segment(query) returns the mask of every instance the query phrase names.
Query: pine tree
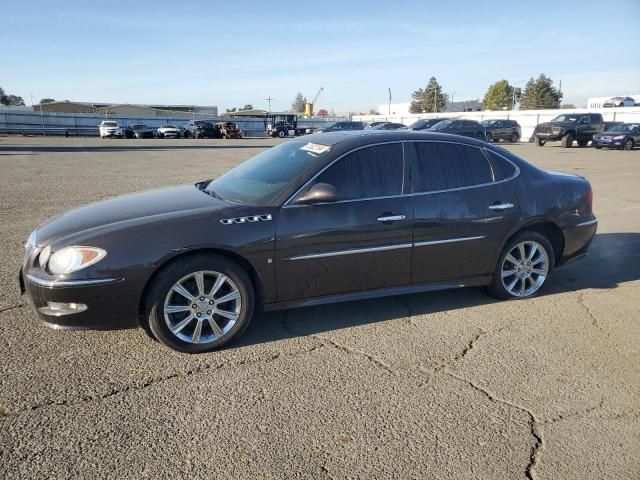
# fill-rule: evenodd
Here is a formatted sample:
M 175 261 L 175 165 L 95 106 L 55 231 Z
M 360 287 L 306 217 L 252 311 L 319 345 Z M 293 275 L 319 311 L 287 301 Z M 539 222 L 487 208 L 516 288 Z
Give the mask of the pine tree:
M 298 92 L 291 106 L 291 111 L 294 113 L 304 113 L 305 111 L 306 98 L 299 92 Z
M 442 88 L 438 83 L 435 77 L 431 77 L 428 83 L 424 89 L 421 88 L 412 93 L 412 101 L 409 109 L 410 113 L 445 112 L 448 99 L 448 96 L 442 92 Z
M 487 91 L 483 100 L 483 109 L 488 110 L 500 110 L 511 109 L 513 105 L 514 88 L 510 85 L 508 81 L 503 79 L 492 84 Z
M 555 109 L 560 108 L 562 96 L 562 93 L 555 88 L 551 79 L 542 74 L 536 79 L 530 78 L 525 87 L 520 99 L 520 110 L 543 109 Z

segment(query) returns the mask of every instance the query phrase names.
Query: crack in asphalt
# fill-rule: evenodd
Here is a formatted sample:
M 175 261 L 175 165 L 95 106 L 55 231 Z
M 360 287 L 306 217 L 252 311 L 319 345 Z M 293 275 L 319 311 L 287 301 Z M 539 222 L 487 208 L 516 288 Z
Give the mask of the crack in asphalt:
M 595 411 L 600 410 L 604 408 L 604 396 L 598 404 L 588 407 L 585 409 L 564 414 L 560 414 L 556 416 L 542 421 L 541 423 L 545 424 L 553 424 L 557 422 L 564 421 L 571 419 L 582 418 Z
M 443 373 L 450 377 L 462 382 L 466 384 L 482 394 L 492 402 L 505 405 L 518 410 L 526 414 L 529 418 L 529 426 L 531 435 L 535 438 L 535 443 L 531 449 L 529 462 L 525 469 L 525 475 L 528 480 L 535 480 L 535 466 L 539 463 L 542 449 L 544 448 L 544 443 L 542 427 L 542 423 L 536 417 L 534 413 L 525 407 L 500 398 L 495 395 L 485 388 L 480 386 L 474 382 L 458 375 L 444 368 Z
M 154 385 L 178 378 L 183 378 L 209 371 L 215 371 L 230 368 L 234 368 L 269 363 L 283 357 L 292 358 L 307 355 L 325 346 L 325 344 L 315 344 L 309 348 L 299 350 L 295 352 L 286 354 L 276 353 L 262 359 L 254 361 L 247 361 L 243 360 L 239 361 L 224 362 L 217 364 L 203 364 L 182 372 L 175 372 L 170 374 L 149 379 L 141 383 L 136 383 L 120 387 L 112 386 L 110 391 L 101 394 L 87 395 L 71 400 L 51 400 L 13 411 L 0 405 L 0 421 L 4 421 L 9 417 L 16 416 L 28 412 L 35 411 L 52 406 L 68 406 L 91 402 L 105 399 L 132 391 L 139 391 Z
M 579 292 L 578 297 L 578 304 L 584 309 L 591 320 L 591 324 L 600 331 L 604 331 L 598 320 L 595 314 L 591 311 L 590 307 L 586 304 L 585 299 L 586 292 Z
M 405 321 L 409 324 L 414 326 L 418 326 L 414 320 L 413 318 L 415 314 L 414 310 L 413 309 L 409 303 L 401 299 L 401 297 L 397 296 L 393 296 L 392 298 L 398 303 L 406 310 L 408 317 L 405 317 Z
M 0 309 L 0 313 L 1 313 L 15 309 L 27 307 L 26 306 L 25 304 L 17 304 L 19 305 L 15 305 L 7 307 Z

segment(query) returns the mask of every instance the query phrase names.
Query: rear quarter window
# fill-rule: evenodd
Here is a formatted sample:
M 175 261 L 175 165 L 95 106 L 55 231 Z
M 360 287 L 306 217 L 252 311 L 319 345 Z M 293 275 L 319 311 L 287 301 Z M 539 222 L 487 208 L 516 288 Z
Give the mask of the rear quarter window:
M 505 180 L 514 177 L 517 171 L 515 166 L 509 161 L 494 152 L 490 150 L 485 150 L 490 160 L 494 175 L 494 180 L 497 181 Z

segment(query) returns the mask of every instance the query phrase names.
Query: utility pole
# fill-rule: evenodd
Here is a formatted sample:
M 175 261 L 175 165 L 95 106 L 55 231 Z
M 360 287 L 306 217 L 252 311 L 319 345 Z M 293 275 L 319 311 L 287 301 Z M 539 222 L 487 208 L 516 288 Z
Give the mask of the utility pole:
M 454 97 L 456 92 L 451 92 L 451 112 L 455 111 L 454 110 Z
M 268 102 L 268 111 L 270 114 L 271 108 L 271 101 L 274 100 L 273 98 L 269 96 L 265 100 L 269 101 Z
M 388 114 L 390 117 L 391 113 L 391 106 L 392 96 L 390 86 L 388 89 L 389 96 L 388 99 L 389 100 L 388 107 Z
M 437 98 L 437 89 L 434 89 L 434 109 L 435 113 L 438 113 Z

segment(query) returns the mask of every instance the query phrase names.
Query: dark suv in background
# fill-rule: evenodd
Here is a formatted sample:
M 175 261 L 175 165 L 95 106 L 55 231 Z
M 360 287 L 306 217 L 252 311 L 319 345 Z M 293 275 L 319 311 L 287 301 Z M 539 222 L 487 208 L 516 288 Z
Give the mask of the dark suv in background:
M 314 130 L 314 133 L 331 132 L 341 131 L 358 130 L 364 130 L 366 125 L 362 122 L 356 121 L 341 121 L 332 124 L 326 127 L 320 129 Z
M 534 132 L 535 141 L 538 146 L 543 146 L 550 141 L 561 141 L 564 148 L 570 148 L 576 140 L 580 147 L 586 147 L 594 135 L 601 133 L 605 130 L 605 123 L 601 114 L 587 113 L 573 113 L 571 114 L 563 114 L 558 116 L 549 122 L 542 123 L 537 126 Z
M 450 119 L 452 120 L 443 120 L 428 128 L 428 130 L 433 132 L 453 134 L 460 135 L 485 140 L 485 129 L 479 122 L 470 120 Z
M 449 120 L 446 118 L 434 118 L 432 119 L 420 119 L 414 122 L 406 128 L 409 130 L 419 131 L 428 129 L 438 123 L 444 120 Z
M 219 128 L 211 123 L 211 122 L 199 120 L 192 120 L 185 126 L 184 133 L 184 138 L 221 138 L 221 134 Z
M 481 121 L 481 125 L 485 128 L 486 136 L 486 140 L 489 142 L 502 140 L 506 140 L 515 143 L 519 141 L 521 137 L 521 128 L 517 121 L 505 119 L 494 119 L 490 120 Z

